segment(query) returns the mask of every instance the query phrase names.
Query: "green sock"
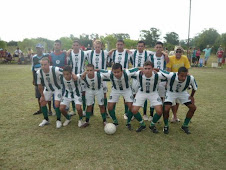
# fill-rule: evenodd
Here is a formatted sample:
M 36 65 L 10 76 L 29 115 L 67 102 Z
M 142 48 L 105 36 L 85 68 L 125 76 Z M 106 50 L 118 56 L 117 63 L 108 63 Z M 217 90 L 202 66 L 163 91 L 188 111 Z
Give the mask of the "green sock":
M 125 113 L 127 116 L 128 112 L 128 107 L 125 103 L 124 107 L 125 105 Z
M 101 113 L 101 115 L 104 123 L 106 120 L 106 113 Z
M 72 108 L 75 113 L 76 110 L 75 103 L 76 102 L 72 101 Z
M 118 123 L 117 118 L 116 118 L 114 109 L 112 110 L 110 110 L 109 113 L 114 122 L 114 123 Z
M 66 116 L 64 115 L 67 120 L 70 120 L 71 118 L 71 117 L 68 113 Z
M 49 120 L 48 117 L 48 113 L 47 106 L 45 106 L 41 107 L 41 109 L 45 120 L 46 118 L 47 122 Z
M 86 109 L 86 101 L 85 96 L 82 95 L 82 99 L 83 107 L 83 111 L 87 110 Z
M 151 123 L 151 126 L 154 126 L 157 121 L 162 117 L 156 113 L 155 114 Z
M 143 110 L 143 114 L 146 115 L 147 107 L 147 99 L 144 104 Z
M 104 98 L 104 104 L 106 110 L 107 108 L 107 98 Z
M 116 103 L 113 108 L 114 112 L 116 108 Z
M 86 118 L 90 119 L 91 112 L 86 112 Z
M 59 108 L 55 108 L 57 119 L 57 120 L 61 121 L 61 113 Z
M 186 117 L 184 121 L 183 126 L 186 126 L 187 127 L 191 119 L 192 118 L 188 118 Z
M 127 120 L 127 124 L 130 124 L 131 122 L 132 116 L 133 118 L 133 113 L 129 110 L 127 115 L 128 119 Z
M 79 120 L 82 120 L 83 118 L 83 116 L 79 116 Z
M 153 116 L 154 112 L 154 108 L 152 107 L 150 107 L 150 116 L 154 117 Z
M 136 114 L 134 114 L 134 116 L 139 122 L 142 126 L 145 126 L 145 124 L 142 118 L 140 113 L 139 112 Z
M 168 117 L 166 120 L 164 117 L 164 122 L 165 126 L 169 126 L 168 123 Z

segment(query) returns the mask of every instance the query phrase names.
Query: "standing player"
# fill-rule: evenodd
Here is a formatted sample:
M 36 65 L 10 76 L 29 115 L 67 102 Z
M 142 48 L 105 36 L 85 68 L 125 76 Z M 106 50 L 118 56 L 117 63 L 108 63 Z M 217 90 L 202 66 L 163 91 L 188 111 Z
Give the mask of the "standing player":
M 65 91 L 62 98 L 60 105 L 60 109 L 61 113 L 65 116 L 66 120 L 63 124 L 63 126 L 67 126 L 70 122 L 70 116 L 71 115 L 67 114 L 67 109 L 65 108 L 69 107 L 71 101 L 73 101 L 74 102 L 79 116 L 78 127 L 81 127 L 83 124 L 82 118 L 83 118 L 81 105 L 82 105 L 81 91 L 80 82 L 80 76 L 77 76 L 77 80 L 75 82 L 72 78 L 72 69 L 70 66 L 66 66 L 63 71 L 63 77 L 61 77 L 61 82 Z
M 103 86 L 102 81 L 103 83 L 103 77 L 100 73 L 100 71 L 96 72 L 94 70 L 94 65 L 92 64 L 87 64 L 85 75 L 83 81 L 85 82 L 86 86 L 86 103 L 87 107 L 86 112 L 86 123 L 82 126 L 85 127 L 89 125 L 89 121 L 92 110 L 93 105 L 95 97 L 96 95 L 98 102 L 99 106 L 101 115 L 103 120 L 104 126 L 107 122 L 106 121 L 106 112 L 104 104 L 104 97 Z
M 40 113 L 42 113 L 41 108 L 40 101 L 41 95 L 38 89 L 37 80 L 37 74 L 36 74 L 39 69 L 40 71 L 41 67 L 40 60 L 44 57 L 48 57 L 48 54 L 44 54 L 43 51 L 44 48 L 42 44 L 37 44 L 36 47 L 37 54 L 32 57 L 32 70 L 33 80 L 33 84 L 35 87 L 35 95 L 38 100 L 39 108 L 39 110 L 32 115 L 42 114 Z M 51 106 L 51 101 L 49 101 L 48 104 L 49 111 L 49 115 L 52 115 Z
M 161 72 L 167 79 L 168 81 L 167 86 L 167 90 L 164 105 L 165 103 L 164 116 L 164 123 L 165 125 L 163 130 L 165 134 L 169 134 L 169 126 L 168 124 L 169 112 L 172 105 L 176 100 L 179 100 L 182 104 L 186 105 L 189 109 L 183 124 L 181 128 L 186 134 L 190 134 L 189 130 L 188 125 L 196 109 L 196 107 L 194 103 L 194 95 L 197 89 L 197 85 L 195 80 L 193 76 L 189 75 L 188 74 L 188 69 L 185 67 L 180 67 L 177 73 L 169 72 L 171 73 L 165 72 Z M 192 91 L 190 95 L 188 94 L 187 89 L 190 84 L 192 88 Z
M 51 98 L 54 93 L 55 96 L 55 108 L 57 119 L 56 124 L 56 128 L 60 128 L 62 126 L 61 119 L 61 115 L 59 107 L 60 107 L 60 103 L 62 95 L 62 90 L 60 80 L 60 76 L 62 76 L 62 74 L 63 70 L 58 67 L 50 66 L 50 62 L 48 58 L 44 57 L 45 58 L 42 58 L 40 62 L 41 64 L 41 68 L 37 73 L 37 82 L 39 91 L 41 95 L 40 102 L 44 119 L 39 125 L 41 127 L 45 125 L 49 124 L 48 113 L 46 105 L 48 101 L 51 101 Z
M 213 47 L 209 48 L 209 45 L 207 45 L 207 47 L 202 51 L 205 52 L 204 61 L 204 67 L 208 66 L 207 65 L 207 62 L 210 56 L 211 52 L 211 51 Z

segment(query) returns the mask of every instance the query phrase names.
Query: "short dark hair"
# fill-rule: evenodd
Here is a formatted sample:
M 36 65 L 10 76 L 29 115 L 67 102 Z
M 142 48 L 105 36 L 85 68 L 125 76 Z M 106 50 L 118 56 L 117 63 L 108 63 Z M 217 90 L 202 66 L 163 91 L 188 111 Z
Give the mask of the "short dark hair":
M 163 47 L 163 43 L 161 41 L 157 41 L 155 45 L 162 45 Z
M 77 43 L 79 44 L 81 43 L 77 40 L 74 40 L 73 43 Z
M 121 42 L 124 44 L 124 41 L 120 39 L 116 41 L 118 42 L 116 43 Z
M 154 64 L 150 61 L 146 61 L 143 66 L 149 66 L 149 65 L 153 67 L 151 68 L 154 68 Z
M 115 70 L 120 68 L 122 71 L 122 65 L 119 63 L 115 63 L 114 65 L 113 63 L 112 70 Z
M 61 44 L 61 41 L 59 40 L 55 40 L 55 43 L 57 43 Z
M 145 47 L 145 42 L 143 41 L 138 41 L 138 43 L 136 44 L 143 43 Z
M 63 71 L 68 71 L 66 72 L 72 73 L 72 67 L 68 65 L 64 67 Z
M 40 60 L 43 61 L 48 61 L 49 64 L 50 62 L 50 61 L 48 57 L 44 57 Z
M 178 75 L 179 74 L 182 72 L 187 73 L 188 71 L 189 70 L 185 67 L 180 67 L 178 71 Z
M 87 64 L 86 68 L 87 67 L 92 67 L 94 70 L 94 65 L 92 64 Z

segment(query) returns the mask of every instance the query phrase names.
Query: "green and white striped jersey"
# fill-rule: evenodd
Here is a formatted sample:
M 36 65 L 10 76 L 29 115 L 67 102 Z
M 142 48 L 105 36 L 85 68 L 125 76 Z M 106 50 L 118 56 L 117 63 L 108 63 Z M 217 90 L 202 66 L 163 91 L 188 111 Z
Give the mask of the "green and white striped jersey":
M 184 82 L 179 81 L 178 77 L 178 73 L 162 71 L 162 70 L 160 71 L 163 76 L 167 78 L 168 82 L 167 80 L 167 91 L 173 92 L 177 92 L 176 93 L 185 91 L 188 87 L 190 84 L 194 90 L 197 90 L 197 86 L 198 87 L 194 77 L 191 75 L 187 75 L 187 77 Z
M 156 54 L 157 53 L 154 53 L 150 55 L 150 59 L 153 64 L 154 64 L 154 68 L 163 69 L 161 70 L 166 70 L 166 64 L 165 57 L 163 54 L 161 57 L 157 57 Z
M 149 56 L 154 53 L 151 51 L 147 51 L 145 50 L 141 53 L 140 54 L 138 50 L 131 50 L 133 54 L 132 56 L 133 66 L 134 67 L 143 67 L 143 66 L 146 61 L 150 61 L 150 57 Z
M 88 50 L 90 51 L 86 51 L 87 56 L 88 60 L 89 65 L 90 64 L 93 64 L 95 69 L 106 69 L 106 65 L 108 53 L 109 52 L 101 50 L 100 53 L 96 53 L 96 51 L 94 50 Z
M 103 87 L 102 83 L 103 79 L 103 75 L 99 73 L 101 72 L 99 71 L 95 72 L 94 73 L 94 78 L 90 79 L 88 76 L 88 74 L 86 74 L 86 76 L 84 80 L 82 80 L 86 85 L 88 89 L 94 90 L 98 90 Z
M 138 68 L 132 68 L 134 69 L 129 69 L 123 70 L 122 77 L 119 79 L 114 76 L 112 71 L 110 69 L 109 71 L 101 70 L 101 73 L 105 79 L 110 79 L 110 80 L 112 84 L 112 88 L 114 88 L 116 90 L 123 90 L 130 89 L 130 82 L 131 76 L 134 76 L 138 70 Z
M 78 51 L 80 52 L 76 54 L 72 51 L 74 50 L 72 50 L 69 57 L 69 65 L 71 65 L 73 73 L 78 74 L 82 74 L 80 73 L 84 72 L 85 60 L 87 60 L 87 56 L 86 53 L 85 53 L 81 50 Z
M 47 91 L 51 91 L 60 90 L 61 88 L 61 84 L 60 77 L 62 76 L 63 70 L 61 68 L 53 66 L 50 66 L 49 69 L 49 73 L 43 73 L 45 72 L 41 69 L 37 71 L 37 83 L 38 85 L 41 84 L 45 87 Z
M 136 72 L 135 76 L 132 77 L 135 78 L 136 78 L 139 83 L 139 89 L 137 89 L 145 93 L 157 92 L 158 90 L 158 86 L 161 81 L 165 79 L 167 79 L 160 73 L 158 73 L 152 72 L 152 76 L 150 77 L 146 77 L 141 71 L 137 71 L 139 72 Z
M 81 85 L 80 81 L 81 79 L 79 75 L 77 75 L 78 78 L 75 82 L 71 77 L 71 80 L 67 81 L 62 75 L 60 79 L 61 79 L 61 83 L 63 87 L 63 89 L 65 89 L 63 96 L 67 98 L 73 98 L 71 99 L 75 98 L 75 94 L 77 96 L 81 96 L 81 87 L 80 83 Z
M 132 54 L 128 54 L 125 49 L 123 52 L 118 52 L 118 50 L 116 50 L 112 53 L 111 58 L 113 63 L 120 63 L 122 66 L 122 68 L 127 69 L 129 68 L 129 62 L 131 58 L 132 60 Z

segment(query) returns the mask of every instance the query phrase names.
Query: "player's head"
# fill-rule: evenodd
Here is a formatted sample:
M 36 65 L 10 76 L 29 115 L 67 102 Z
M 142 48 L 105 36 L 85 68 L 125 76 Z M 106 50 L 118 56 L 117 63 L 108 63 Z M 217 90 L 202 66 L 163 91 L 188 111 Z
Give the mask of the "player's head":
M 41 68 L 45 73 L 46 73 L 50 72 L 49 71 L 50 62 L 48 57 L 44 57 L 40 60 Z
M 175 52 L 176 58 L 181 58 L 183 52 L 183 48 L 179 46 L 176 46 L 175 48 Z
M 143 52 L 143 51 L 145 47 L 145 42 L 143 41 L 138 41 L 137 46 L 137 48 L 140 53 Z
M 154 64 L 150 61 L 146 61 L 143 66 L 143 73 L 146 75 L 148 75 L 152 74 L 153 68 L 154 68 Z
M 155 49 L 157 53 L 160 52 L 164 51 L 163 50 L 163 43 L 159 41 L 157 41 L 155 45 Z
M 99 53 L 100 53 L 101 49 L 102 49 L 102 45 L 101 41 L 97 40 L 94 42 L 94 47 L 96 52 Z
M 122 77 L 122 71 L 123 73 L 122 69 L 122 65 L 119 63 L 115 63 L 114 65 L 113 63 L 112 70 L 112 71 L 115 77 L 119 79 L 120 78 Z
M 59 40 L 55 40 L 54 45 L 54 49 L 57 53 L 58 52 L 61 50 L 61 41 Z
M 78 51 L 80 48 L 80 42 L 77 40 L 74 41 L 72 46 L 73 50 Z
M 88 75 L 88 77 L 93 77 L 94 75 L 94 65 L 92 64 L 88 64 L 86 67 L 86 71 Z
M 63 74 L 64 78 L 68 81 L 71 80 L 72 71 L 72 67 L 67 65 L 68 66 L 65 66 L 63 70 Z
M 43 45 L 39 43 L 39 44 L 36 45 L 36 50 L 38 55 L 41 55 L 42 54 L 44 49 Z
M 117 50 L 122 51 L 124 48 L 124 41 L 122 40 L 117 40 L 116 46 Z
M 180 67 L 178 71 L 178 77 L 179 81 L 185 82 L 183 81 L 185 81 L 188 74 L 188 69 L 185 67 Z

